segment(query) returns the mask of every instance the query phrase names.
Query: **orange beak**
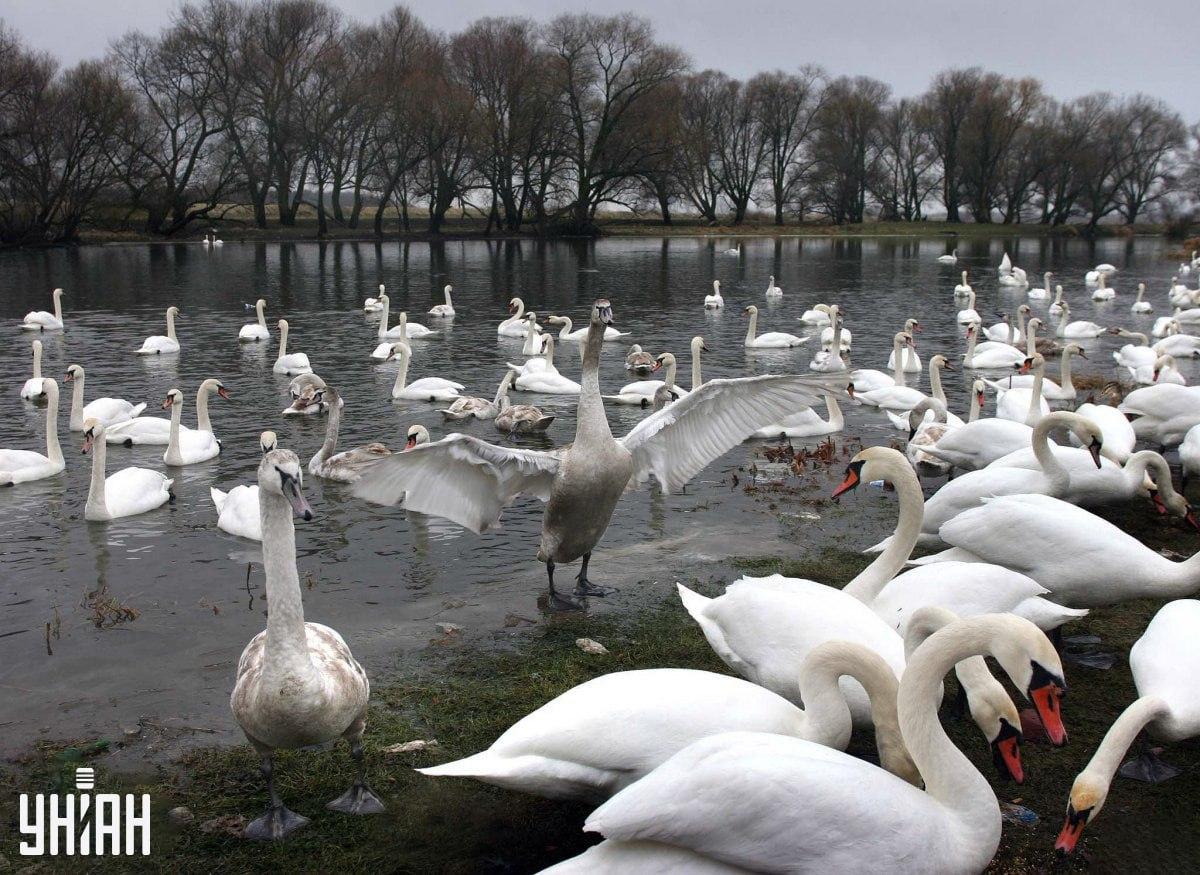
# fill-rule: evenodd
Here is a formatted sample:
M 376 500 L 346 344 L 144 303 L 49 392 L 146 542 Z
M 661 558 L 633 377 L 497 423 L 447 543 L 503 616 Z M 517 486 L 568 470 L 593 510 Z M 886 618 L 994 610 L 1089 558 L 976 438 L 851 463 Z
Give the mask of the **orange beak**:
M 173 396 L 168 395 L 165 399 L 162 405 L 162 409 L 168 409 L 172 406 L 173 402 Z
M 404 447 L 404 451 L 412 450 L 417 444 L 417 437 L 414 435 L 408 437 Z
M 1163 515 L 1167 514 L 1168 510 L 1157 489 L 1151 493 L 1151 499 L 1159 514 Z
M 1060 698 L 1063 692 L 1056 683 L 1049 683 L 1043 686 L 1029 690 L 1029 694 L 1049 740 L 1056 746 L 1062 746 L 1067 741 L 1067 733 L 1062 718 L 1060 707 Z
M 217 394 L 222 398 L 227 400 L 231 399 L 231 395 L 227 389 L 223 386 L 219 386 L 217 392 Z
M 1071 853 L 1075 848 L 1087 822 L 1088 811 L 1077 812 L 1069 802 L 1065 821 L 1055 844 L 1055 850 L 1067 854 Z
M 1023 783 L 1024 776 L 1020 750 L 1020 735 L 997 740 L 994 744 L 994 752 L 997 768 L 1004 772 L 1018 784 Z
M 860 474 L 862 463 L 853 463 L 847 467 L 845 478 L 832 494 L 831 498 L 837 498 L 846 492 L 851 490 L 858 486 L 861 481 Z

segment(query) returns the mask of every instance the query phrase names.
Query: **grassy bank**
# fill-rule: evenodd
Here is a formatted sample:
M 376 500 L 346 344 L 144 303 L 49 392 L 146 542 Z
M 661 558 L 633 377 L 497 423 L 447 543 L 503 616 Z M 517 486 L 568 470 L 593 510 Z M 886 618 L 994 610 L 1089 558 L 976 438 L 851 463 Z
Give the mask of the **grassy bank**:
M 346 788 L 353 774 L 344 749 L 285 753 L 278 759 L 277 774 L 288 805 L 313 820 L 309 827 L 277 846 L 249 843 L 231 834 L 262 809 L 266 797 L 249 747 L 198 750 L 155 774 L 136 777 L 105 774 L 104 757 L 93 758 L 101 773 L 97 786 L 151 792 L 155 813 L 152 860 L 40 861 L 35 871 L 162 871 L 362 871 L 373 867 L 395 872 L 528 873 L 578 852 L 595 840 L 579 831 L 589 807 L 541 800 L 463 780 L 425 778 L 411 769 L 481 750 L 517 719 L 573 685 L 609 671 L 670 665 L 726 671 L 675 599 L 635 616 L 567 617 L 546 625 L 510 653 L 429 655 L 419 671 L 375 682 L 368 739 L 373 785 L 389 806 L 386 815 L 355 819 L 324 810 L 323 806 Z M 1200 791 L 1200 748 L 1188 743 L 1171 750 L 1168 756 L 1185 774 L 1158 787 L 1118 779 L 1100 820 L 1085 834 L 1079 858 L 1060 862 L 1052 851 L 1069 787 L 1113 719 L 1135 695 L 1125 657 L 1158 604 L 1140 602 L 1096 612 L 1077 628 L 1103 636 L 1103 649 L 1117 653 L 1116 667 L 1104 672 L 1067 663 L 1070 692 L 1063 706 L 1072 741 L 1062 750 L 1031 742 L 1025 746 L 1026 786 L 993 782 L 1001 801 L 1018 802 L 1041 817 L 1035 825 L 1007 824 L 993 872 L 1062 870 L 1090 864 L 1097 871 L 1187 868 L 1200 850 L 1194 801 Z M 0 816 L 5 824 L 0 853 L 16 866 L 16 794 L 69 783 L 75 764 L 92 750 L 79 743 L 71 748 L 48 745 L 4 773 Z M 830 549 L 803 563 L 755 556 L 738 561 L 751 574 L 779 572 L 842 583 L 866 563 L 858 553 Z M 1191 550 L 1188 537 L 1137 509 L 1137 535 L 1155 546 Z M 994 776 L 989 754 L 972 725 L 947 718 L 948 731 L 987 775 Z M 419 753 L 388 755 L 382 749 L 406 741 L 432 738 L 440 745 Z M 609 655 L 584 654 L 574 642 L 581 635 L 603 642 Z M 190 825 L 171 824 L 166 812 L 182 804 L 195 815 Z M 856 736 L 853 750 L 870 756 L 870 738 Z

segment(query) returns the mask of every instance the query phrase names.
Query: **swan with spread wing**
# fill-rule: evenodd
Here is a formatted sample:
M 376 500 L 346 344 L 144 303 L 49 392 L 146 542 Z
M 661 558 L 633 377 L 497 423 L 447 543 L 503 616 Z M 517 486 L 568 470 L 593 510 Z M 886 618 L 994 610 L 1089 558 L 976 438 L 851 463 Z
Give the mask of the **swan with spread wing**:
M 478 533 L 496 524 L 504 507 L 522 493 L 534 495 L 546 502 L 537 560 L 546 563 L 551 596 L 555 599 L 554 572 L 556 565 L 582 559 L 576 596 L 603 595 L 606 590 L 589 584 L 587 570 L 592 551 L 606 531 L 618 500 L 627 488 L 656 478 L 666 492 L 678 490 L 712 461 L 742 442 L 754 431 L 820 399 L 824 394 L 845 394 L 834 377 L 764 376 L 709 381 L 688 395 L 647 417 L 622 439 L 612 437 L 599 387 L 599 365 L 605 330 L 612 322 L 612 309 L 608 300 L 598 300 L 593 307 L 586 342 L 574 443 L 551 451 L 532 451 L 494 445 L 458 432 L 376 462 L 355 486 L 357 495 L 379 504 L 403 504 L 408 510 L 443 517 Z

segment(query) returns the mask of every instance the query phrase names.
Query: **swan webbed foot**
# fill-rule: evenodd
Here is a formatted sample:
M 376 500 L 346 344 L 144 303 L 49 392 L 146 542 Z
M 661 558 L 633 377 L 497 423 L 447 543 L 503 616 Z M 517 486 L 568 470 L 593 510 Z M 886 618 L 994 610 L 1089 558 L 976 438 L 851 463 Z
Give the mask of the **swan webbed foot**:
M 1148 783 L 1162 783 L 1180 774 L 1182 770 L 1160 758 L 1155 749 L 1147 749 L 1139 756 L 1125 762 L 1118 770 L 1118 774 L 1123 777 Z
M 594 597 L 605 597 L 617 592 L 617 588 L 611 587 L 601 586 L 593 584 L 584 577 L 581 576 L 577 578 L 577 583 L 573 593 L 577 597 L 585 598 Z
M 379 798 L 369 787 L 363 779 L 356 781 L 346 793 L 327 804 L 327 809 L 347 814 L 358 815 L 369 815 L 383 813 L 386 809 L 383 803 Z
M 306 826 L 311 820 L 286 808 L 283 803 L 270 805 L 264 814 L 246 826 L 243 831 L 243 838 L 262 841 L 277 841 Z

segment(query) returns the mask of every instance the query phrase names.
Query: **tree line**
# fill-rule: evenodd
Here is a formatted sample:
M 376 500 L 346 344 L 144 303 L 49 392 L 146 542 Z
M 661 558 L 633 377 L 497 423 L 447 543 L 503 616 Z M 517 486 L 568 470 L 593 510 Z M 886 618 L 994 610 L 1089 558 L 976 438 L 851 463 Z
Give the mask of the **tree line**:
M 670 223 L 680 214 L 737 226 L 761 210 L 780 223 L 818 219 L 835 223 L 923 220 L 933 214 L 951 221 L 1096 225 L 1185 215 L 1200 195 L 1200 134 L 1157 98 L 1099 93 L 1063 102 L 1050 97 L 1035 78 L 1013 78 L 971 67 L 938 73 L 923 96 L 896 99 L 887 83 L 863 76 L 832 77 L 816 66 L 761 73 L 744 82 L 714 70 L 695 71 L 684 53 L 658 39 L 648 21 L 634 16 L 563 15 L 543 24 L 522 18 L 482 18 L 451 36 L 432 31 L 401 5 L 369 25 L 351 19 L 321 0 L 199 0 L 181 6 L 169 26 L 154 34 L 132 32 L 114 43 L 107 56 L 65 69 L 0 23 L 0 243 L 68 241 L 99 215 L 136 218 L 148 233 L 168 237 L 237 213 L 260 227 L 295 225 L 301 205 L 314 209 L 320 235 L 332 226 L 411 229 L 410 207 L 419 208 L 425 231 L 439 234 L 453 209 L 485 219 L 487 232 L 595 233 L 598 211 L 626 209 Z

